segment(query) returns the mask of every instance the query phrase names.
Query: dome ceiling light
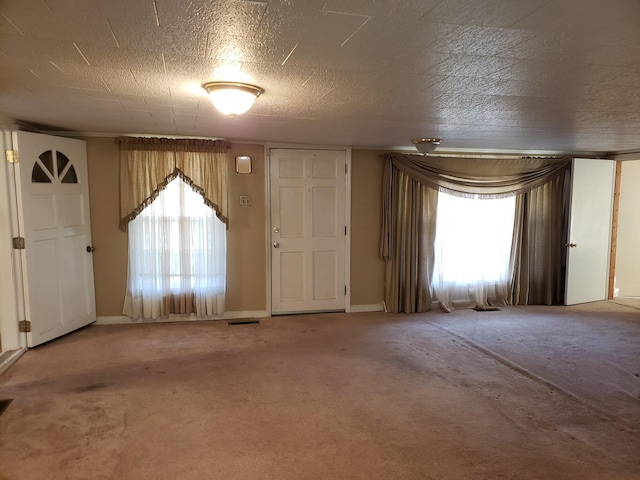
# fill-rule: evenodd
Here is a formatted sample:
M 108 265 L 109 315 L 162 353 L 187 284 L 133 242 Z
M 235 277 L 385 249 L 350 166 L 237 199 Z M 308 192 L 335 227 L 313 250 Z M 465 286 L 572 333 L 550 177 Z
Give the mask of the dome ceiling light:
M 428 154 L 434 151 L 441 142 L 441 138 L 416 138 L 411 140 L 418 151 L 423 154 Z
M 249 110 L 260 94 L 265 93 L 263 88 L 250 84 L 238 82 L 213 81 L 202 84 L 202 86 L 207 92 L 214 106 L 223 114 L 233 116 L 242 114 Z

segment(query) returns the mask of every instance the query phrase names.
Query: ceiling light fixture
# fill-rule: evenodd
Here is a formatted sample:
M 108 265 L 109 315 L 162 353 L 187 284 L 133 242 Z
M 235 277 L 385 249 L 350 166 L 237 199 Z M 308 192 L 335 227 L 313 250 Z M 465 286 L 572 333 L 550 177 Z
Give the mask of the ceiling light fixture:
M 434 151 L 439 144 L 440 144 L 441 140 L 440 138 L 416 138 L 411 140 L 418 151 L 424 154 L 428 154 Z
M 245 83 L 237 82 L 212 81 L 203 84 L 202 86 L 207 92 L 214 106 L 223 114 L 233 116 L 242 114 L 249 110 L 260 94 L 264 93 L 264 89 L 257 86 Z

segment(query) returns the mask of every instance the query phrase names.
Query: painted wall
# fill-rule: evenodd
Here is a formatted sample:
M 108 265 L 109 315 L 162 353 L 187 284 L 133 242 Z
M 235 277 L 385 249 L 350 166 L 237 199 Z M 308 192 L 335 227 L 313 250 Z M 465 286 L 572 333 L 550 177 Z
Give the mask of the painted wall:
M 226 310 L 230 312 L 265 311 L 267 302 L 266 271 L 266 233 L 267 223 L 265 197 L 266 179 L 264 149 L 262 145 L 234 144 L 229 151 L 229 214 Z M 119 229 L 119 152 L 113 138 L 87 138 L 87 144 L 93 245 L 96 249 L 93 256 L 97 315 L 101 317 L 117 316 L 121 314 L 126 285 L 127 253 L 127 234 Z M 370 305 L 381 304 L 383 296 L 383 263 L 378 258 L 378 244 L 382 171 L 382 159 L 377 151 L 354 151 L 352 158 L 352 234 L 351 305 Z M 236 155 L 251 155 L 254 171 L 250 174 L 235 174 L 234 159 Z M 240 207 L 239 195 L 251 195 L 252 207 Z
M 621 162 L 622 167 L 621 174 L 618 219 L 617 246 L 616 256 L 615 283 L 619 296 L 640 296 L 640 250 L 639 246 L 640 236 L 640 186 L 640 160 L 626 161 Z
M 351 305 L 374 305 L 383 303 L 384 293 L 384 263 L 379 257 L 379 242 L 381 226 L 381 212 L 383 165 L 382 152 L 366 150 L 352 150 L 352 206 L 351 221 L 352 225 L 351 240 Z

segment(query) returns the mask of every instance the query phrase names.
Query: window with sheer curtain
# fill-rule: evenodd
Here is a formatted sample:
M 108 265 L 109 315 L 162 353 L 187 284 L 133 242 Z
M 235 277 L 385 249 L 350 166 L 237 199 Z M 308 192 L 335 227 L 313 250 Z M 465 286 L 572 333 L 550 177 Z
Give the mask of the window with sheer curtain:
M 509 268 L 513 237 L 515 206 L 515 197 L 492 199 L 481 199 L 477 194 L 471 198 L 456 196 L 441 192 L 438 197 L 434 250 L 434 265 L 432 282 L 436 298 L 446 310 L 456 305 L 482 306 L 490 304 L 494 301 L 504 302 L 509 284 Z
M 130 293 L 124 308 L 133 317 L 155 318 L 173 313 L 186 314 L 196 313 L 200 318 L 223 313 L 226 281 L 226 225 L 216 217 L 216 211 L 205 203 L 202 195 L 197 193 L 179 177 L 170 181 L 154 200 L 139 213 L 128 225 L 129 239 L 129 260 L 128 289 Z
M 120 150 L 120 227 L 129 234 L 129 254 L 127 288 L 122 314 L 135 318 L 155 319 L 173 314 L 192 314 L 198 318 L 209 318 L 224 313 L 226 282 L 226 229 L 228 224 L 227 193 L 229 159 L 226 153 L 231 144 L 221 140 L 156 138 L 152 137 L 120 137 L 116 140 Z

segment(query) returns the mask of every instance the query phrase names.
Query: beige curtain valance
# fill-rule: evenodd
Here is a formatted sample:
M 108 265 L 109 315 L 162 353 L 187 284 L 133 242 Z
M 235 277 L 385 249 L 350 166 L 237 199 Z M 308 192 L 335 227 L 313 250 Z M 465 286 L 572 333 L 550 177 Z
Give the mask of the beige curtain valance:
M 492 159 L 478 158 L 461 158 L 409 155 L 398 153 L 387 153 L 384 157 L 396 168 L 422 184 L 440 191 L 460 196 L 478 195 L 484 198 L 497 198 L 524 193 L 548 182 L 566 171 L 571 166 L 571 158 Z
M 203 196 L 205 204 L 215 209 L 218 218 L 228 225 L 227 187 L 228 163 L 226 151 L 230 144 L 225 141 L 218 141 L 194 139 L 142 138 L 134 137 L 121 137 L 116 140 L 120 148 L 120 228 L 126 231 L 128 223 L 156 198 L 159 193 L 170 181 L 179 176 L 197 192 Z

